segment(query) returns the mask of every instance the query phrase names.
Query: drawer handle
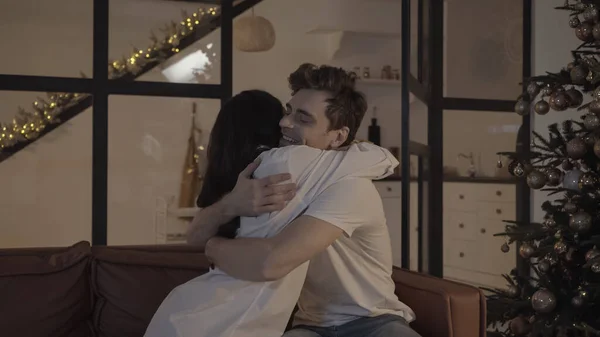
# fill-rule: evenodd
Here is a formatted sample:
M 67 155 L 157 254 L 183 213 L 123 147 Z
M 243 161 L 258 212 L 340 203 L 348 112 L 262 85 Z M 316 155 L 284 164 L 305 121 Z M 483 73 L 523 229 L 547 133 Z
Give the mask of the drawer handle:
M 484 228 L 483 228 L 479 231 L 483 234 L 487 233 L 486 232 L 486 229 Z
M 459 197 L 459 199 L 463 200 L 464 199 L 464 195 L 460 194 Z
M 498 208 L 497 210 L 496 208 L 496 214 L 501 214 L 502 212 L 502 210 Z
M 462 257 L 460 258 L 464 257 L 465 254 L 462 252 L 460 252 L 459 255 L 459 257 Z
M 496 190 L 496 195 L 499 196 L 503 195 L 502 194 L 502 193 L 499 189 L 497 192 Z
M 464 224 L 462 223 L 460 223 L 459 226 L 459 228 L 462 228 L 460 229 L 464 228 Z
M 392 190 L 392 188 L 388 186 L 387 188 L 386 188 L 388 192 L 391 192 Z

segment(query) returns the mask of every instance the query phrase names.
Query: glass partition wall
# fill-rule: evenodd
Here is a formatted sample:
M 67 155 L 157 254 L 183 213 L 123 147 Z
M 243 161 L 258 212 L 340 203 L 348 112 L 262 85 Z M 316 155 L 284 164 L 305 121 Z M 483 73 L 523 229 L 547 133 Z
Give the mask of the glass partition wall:
M 161 152 L 155 136 L 161 127 L 167 132 L 184 134 L 190 131 L 174 129 L 173 119 L 187 120 L 191 114 L 173 114 L 169 107 L 174 103 L 186 104 L 185 111 L 198 104 L 216 111 L 232 94 L 232 23 L 234 18 L 257 4 L 261 0 L 235 0 L 172 2 L 125 2 L 101 0 L 60 0 L 58 4 L 46 4 L 30 12 L 25 5 L 22 10 L 32 17 L 27 23 L 17 20 L 4 20 L 12 32 L 37 32 L 35 36 L 25 36 L 15 41 L 36 39 L 45 43 L 26 43 L 11 54 L 20 58 L 5 60 L 0 80 L 0 93 L 4 94 L 3 104 L 15 103 L 17 98 L 31 99 L 34 105 L 18 109 L 13 117 L 3 115 L 0 142 L 0 165 L 11 178 L 11 188 L 6 205 L 18 203 L 41 209 L 15 212 L 20 207 L 3 207 L 3 214 L 20 226 L 3 229 L 1 247 L 69 245 L 78 240 L 89 240 L 94 245 L 107 245 L 110 230 L 118 232 L 118 228 L 108 227 L 109 214 L 113 225 L 123 229 L 118 216 L 128 211 L 118 207 L 117 197 L 131 194 L 119 173 L 132 169 L 140 169 L 139 184 L 151 183 L 148 188 L 160 188 L 160 182 L 152 177 L 160 174 L 161 166 L 152 161 L 162 155 L 168 161 L 178 147 L 172 144 Z M 203 46 L 200 71 L 211 65 L 218 75 L 210 79 L 201 72 L 182 75 L 168 60 L 186 58 L 179 53 L 211 33 L 220 39 L 219 50 L 209 50 L 212 46 Z M 128 158 L 122 155 L 124 149 L 140 145 L 144 158 Z M 38 230 L 24 228 L 35 225 L 49 229 L 33 239 L 26 233 Z M 73 228 L 66 228 L 61 224 L 63 216 L 72 217 Z M 127 134 L 128 129 L 136 139 L 120 139 L 112 134 Z M 137 27 L 133 19 L 140 21 L 140 15 L 149 26 Z M 34 193 L 17 193 L 30 185 Z M 49 19 L 64 15 L 63 24 Z M 58 51 L 68 51 L 64 56 L 52 56 Z M 44 25 L 44 29 L 30 29 L 35 24 Z M 143 10 L 147 6 L 161 7 L 151 11 Z M 19 10 L 17 6 L 5 12 Z M 57 10 L 57 16 L 47 14 Z M 159 109 L 164 117 L 156 116 Z M 147 37 L 136 43 L 140 37 Z
M 419 269 L 439 277 L 444 277 L 445 264 L 453 256 L 445 256 L 444 252 L 456 253 L 463 257 L 465 252 L 455 252 L 449 247 L 445 247 L 444 228 L 450 225 L 444 211 L 452 205 L 444 205 L 452 191 L 443 190 L 446 183 L 459 180 L 464 177 L 453 177 L 445 171 L 445 145 L 450 146 L 444 136 L 445 119 L 457 117 L 456 112 L 488 114 L 496 119 L 493 114 L 512 114 L 521 79 L 531 75 L 531 0 L 495 1 L 495 8 L 486 2 L 485 7 L 477 0 L 448 1 L 440 0 L 402 0 L 402 7 L 402 149 L 401 153 L 402 177 L 410 176 L 410 156 L 417 156 L 419 164 L 419 173 L 416 177 L 418 193 L 411 193 L 411 181 L 403 178 L 402 201 L 402 242 L 403 252 L 402 267 L 408 268 L 416 258 L 410 256 L 410 234 L 417 233 Z M 525 221 L 530 219 L 530 200 L 528 187 L 522 182 L 514 182 L 514 196 L 510 196 L 508 200 L 514 200 L 515 214 L 513 220 Z M 495 132 L 514 132 L 516 142 L 516 128 L 521 127 L 523 136 L 518 143 L 529 144 L 530 118 L 505 115 L 513 122 L 489 129 Z M 410 120 L 410 111 L 417 109 L 418 104 L 408 104 L 409 95 L 416 97 L 419 104 L 424 106 L 425 122 L 417 123 Z M 496 16 L 494 24 L 484 23 L 489 29 L 473 30 L 473 22 L 464 22 L 464 18 L 473 16 L 473 10 L 480 21 Z M 510 249 L 520 273 L 528 273 L 522 267 L 515 249 Z M 409 198 L 418 198 L 418 211 L 411 210 Z M 418 220 L 418 231 L 409 231 L 411 221 L 416 216 Z M 489 83 L 494 76 L 498 77 L 497 83 Z M 497 69 L 501 64 L 505 68 L 501 73 Z M 465 85 L 465 76 L 473 78 Z M 492 236 L 482 228 L 480 232 Z M 499 246 L 488 248 L 499 250 Z

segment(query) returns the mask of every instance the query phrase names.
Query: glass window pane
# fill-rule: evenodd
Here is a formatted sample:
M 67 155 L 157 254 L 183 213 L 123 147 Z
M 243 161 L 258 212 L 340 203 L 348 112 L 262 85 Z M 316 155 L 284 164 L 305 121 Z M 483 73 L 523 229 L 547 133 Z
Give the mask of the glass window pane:
M 138 80 L 163 82 L 220 84 L 220 20 L 218 20 L 220 9 L 218 5 L 213 5 L 180 1 L 172 1 L 114 0 L 110 2 L 109 55 L 111 63 L 109 70 L 111 78 L 117 78 L 121 76 L 134 76 Z M 155 65 L 161 64 L 150 69 L 148 65 Z
M 493 236 L 504 231 L 504 220 L 516 220 L 516 181 L 508 173 L 506 159 L 502 158 L 502 167 L 498 167 L 498 157 L 496 153 L 502 151 L 515 151 L 517 132 L 521 124 L 521 116 L 511 113 L 476 111 L 444 111 L 444 162 L 446 174 L 444 186 L 444 273 L 445 277 L 480 286 L 495 287 L 503 287 L 505 282 L 501 275 L 508 272 L 516 266 L 516 252 L 513 244 L 507 254 L 500 250 L 506 238 Z M 475 173 L 475 178 L 468 177 L 471 172 Z
M 59 106 L 65 107 L 68 98 L 49 95 L 39 92 L 22 92 L 0 91 L 0 122 L 3 126 L 0 142 L 3 146 L 0 153 L 5 153 L 21 143 L 17 134 L 36 141 L 7 158 L 0 160 L 0 180 L 5 193 L 0 194 L 0 212 L 2 219 L 0 226 L 0 248 L 67 246 L 81 240 L 91 241 L 91 218 L 92 196 L 91 192 L 92 166 L 92 107 L 85 109 L 67 122 L 46 134 L 36 137 L 34 132 L 48 126 L 47 122 L 35 116 L 36 111 L 41 116 L 46 112 L 58 113 L 58 110 L 47 108 L 38 110 L 34 108 L 33 102 L 38 101 L 37 107 L 42 107 L 42 100 L 48 103 L 59 102 Z M 13 119 L 17 122 L 19 132 L 13 131 Z M 17 114 L 19 106 L 23 107 L 24 114 Z M 61 119 L 61 114 L 56 114 L 57 119 Z M 15 138 L 19 143 L 10 140 Z
M 503 151 L 514 151 L 516 144 L 516 135 L 522 121 L 522 117 L 514 113 L 475 111 L 444 111 L 444 165 L 450 168 L 456 168 L 459 176 L 467 176 L 471 165 L 469 158 L 465 158 L 461 154 L 469 156 L 473 153 L 473 160 L 477 176 L 492 177 L 506 174 L 505 170 L 497 168 L 498 157 L 495 153 Z
M 522 1 L 518 0 L 464 0 L 444 2 L 445 8 L 445 74 L 444 78 L 445 86 L 445 96 L 466 98 L 514 100 L 520 93 L 519 84 L 522 78 Z
M 81 71 L 91 77 L 92 72 L 93 38 L 93 0 L 58 0 L 52 1 L 20 0 L 18 1 L 1 1 L 0 6 L 0 21 L 2 25 L 1 35 L 4 42 L 2 55 L 0 55 L 0 73 L 7 74 L 36 75 L 70 77 L 79 77 Z
M 200 185 L 186 170 L 195 166 L 185 161 L 193 158 L 194 153 L 199 154 L 198 167 L 202 168 L 204 149 L 208 141 L 209 134 L 220 107 L 220 100 L 129 96 L 110 96 L 109 101 L 109 160 L 108 183 L 108 244 L 113 245 L 179 243 L 186 239 L 182 236 L 185 232 L 187 224 L 194 212 L 193 208 Z M 195 104 L 196 108 L 195 120 L 197 129 L 192 131 L 192 117 Z M 195 145 L 189 143 L 192 133 Z

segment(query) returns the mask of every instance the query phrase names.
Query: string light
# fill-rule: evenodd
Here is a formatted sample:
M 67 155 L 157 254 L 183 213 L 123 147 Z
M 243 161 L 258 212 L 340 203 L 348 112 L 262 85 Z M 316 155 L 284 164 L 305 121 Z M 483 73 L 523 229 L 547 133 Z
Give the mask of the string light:
M 183 11 L 183 18 L 179 25 L 173 22 L 163 28 L 164 38 L 158 38 L 152 31 L 150 37 L 151 45 L 146 49 L 134 48 L 129 57 L 124 57 L 120 60 L 111 61 L 108 65 L 109 79 L 116 79 L 126 76 L 138 76 L 145 66 L 152 62 L 162 63 L 172 55 L 179 52 L 180 38 L 194 31 L 195 27 L 208 21 L 218 14 L 219 7 L 212 7 L 206 10 L 201 8 L 189 15 Z M 36 139 L 48 125 L 59 122 L 59 115 L 81 100 L 87 98 L 90 94 L 66 93 L 46 93 L 46 99 L 38 98 L 33 104 L 31 113 L 20 107 L 11 123 L 0 123 L 0 152 L 19 143 Z M 87 78 L 82 72 L 81 77 Z

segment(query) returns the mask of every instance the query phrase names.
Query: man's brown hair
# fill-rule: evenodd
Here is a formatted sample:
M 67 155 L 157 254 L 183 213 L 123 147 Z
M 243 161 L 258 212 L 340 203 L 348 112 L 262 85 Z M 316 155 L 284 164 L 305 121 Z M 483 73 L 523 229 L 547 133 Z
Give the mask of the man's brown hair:
M 330 124 L 330 130 L 338 130 L 345 126 L 349 128 L 348 138 L 342 146 L 348 145 L 355 139 L 356 133 L 365 114 L 367 109 L 367 102 L 363 94 L 355 89 L 356 79 L 356 73 L 343 70 L 345 69 L 324 65 L 318 66 L 308 63 L 303 64 L 287 78 L 293 95 L 303 89 L 309 89 L 329 92 L 331 96 L 327 101 L 328 105 L 325 112 Z

